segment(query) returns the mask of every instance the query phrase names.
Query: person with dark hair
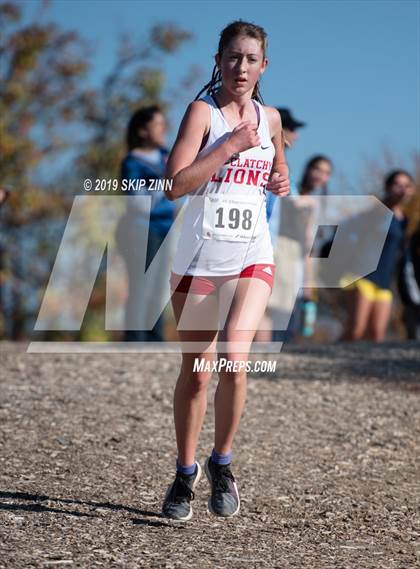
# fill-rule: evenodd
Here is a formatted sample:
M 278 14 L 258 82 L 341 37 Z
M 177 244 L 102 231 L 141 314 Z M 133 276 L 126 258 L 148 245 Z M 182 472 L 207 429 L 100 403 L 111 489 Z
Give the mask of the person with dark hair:
M 168 161 L 167 176 L 173 180 L 173 189 L 166 195 L 173 200 L 189 194 L 171 276 L 172 303 L 183 350 L 181 368 L 174 395 L 174 413 L 177 447 L 176 474 L 164 497 L 162 509 L 163 516 L 186 521 L 192 517 L 191 503 L 201 472 L 195 453 L 207 406 L 207 388 L 212 376 L 212 363 L 216 364 L 219 377 L 215 398 L 215 435 L 213 448 L 205 463 L 205 472 L 211 487 L 208 509 L 213 515 L 228 517 L 238 514 L 240 507 L 239 491 L 231 469 L 232 447 L 246 400 L 246 366 L 252 342 L 270 296 L 274 273 L 273 253 L 266 213 L 266 191 L 281 196 L 289 192 L 288 168 L 284 156 L 284 141 L 280 115 L 276 109 L 262 104 L 259 81 L 268 64 L 266 56 L 267 40 L 265 31 L 258 25 L 236 20 L 221 32 L 212 78 L 196 97 L 204 96 L 189 105 Z M 217 347 L 219 358 L 230 364 L 223 368 L 214 361 Z
M 385 177 L 383 202 L 393 213 L 392 220 L 376 270 L 345 288 L 349 291 L 349 311 L 347 327 L 341 339 L 343 341 L 351 341 L 360 340 L 365 338 L 378 342 L 384 341 L 391 313 L 392 299 L 391 282 L 396 270 L 398 262 L 404 252 L 407 245 L 407 238 L 406 234 L 407 220 L 403 212 L 403 207 L 413 196 L 415 188 L 414 181 L 411 175 L 405 171 L 397 169 L 391 172 Z M 360 252 L 368 249 L 368 243 L 359 243 Z M 376 230 L 373 225 L 371 231 Z
M 299 336 L 309 337 L 313 334 L 316 315 L 316 292 L 306 285 L 312 280 L 312 259 L 308 254 L 320 244 L 312 244 L 314 228 L 318 215 L 317 202 L 311 198 L 316 195 L 327 195 L 328 191 L 327 185 L 332 173 L 332 161 L 324 155 L 315 155 L 306 164 L 300 182 L 296 185 L 292 185 L 294 194 L 282 201 L 279 220 L 275 222 L 275 230 L 279 232 L 275 241 L 275 256 L 285 269 L 276 275 L 276 283 L 269 304 L 269 316 L 273 324 L 272 341 L 290 341 Z
M 127 201 L 127 209 L 117 227 L 117 246 L 126 263 L 128 279 L 128 296 L 125 313 L 126 330 L 124 334 L 124 341 L 162 341 L 164 337 L 164 323 L 163 316 L 160 317 L 152 330 L 137 330 L 138 322 L 147 321 L 147 311 L 152 311 L 164 293 L 165 279 L 164 274 L 165 262 L 160 263 L 162 270 L 150 288 L 141 283 L 141 276 L 148 267 L 169 231 L 174 220 L 175 208 L 174 204 L 164 198 L 164 191 L 148 191 L 154 180 L 163 178 L 165 170 L 168 152 L 165 147 L 166 120 L 159 106 L 154 105 L 138 109 L 132 116 L 128 124 L 126 139 L 128 152 L 121 165 L 121 179 L 129 181 L 134 180 L 147 180 L 140 190 L 128 189 L 124 195 L 136 196 Z M 141 227 L 148 227 L 148 236 L 147 243 L 140 243 Z M 142 266 L 144 248 L 146 248 L 146 267 Z M 151 207 L 146 199 L 145 201 L 144 196 L 151 197 Z
M 316 316 L 316 292 L 306 284 L 311 282 L 313 277 L 311 250 L 315 250 L 319 247 L 319 243 L 313 243 L 312 239 L 318 216 L 317 202 L 313 200 L 311 196 L 328 195 L 328 182 L 331 176 L 333 167 L 332 161 L 324 155 L 314 155 L 306 164 L 298 188 L 300 198 L 292 202 L 285 203 L 282 215 L 281 235 L 295 239 L 299 246 L 299 255 L 296 265 L 296 276 L 301 288 L 295 306 L 285 337 L 290 340 L 297 335 L 308 337 L 313 335 Z
M 332 162 L 326 155 L 316 155 L 309 160 L 305 167 L 299 187 L 300 196 L 308 196 L 309 200 L 305 203 L 304 198 L 299 200 L 299 205 L 303 210 L 305 233 L 302 243 L 302 253 L 304 257 L 303 280 L 303 294 L 298 300 L 298 305 L 295 317 L 295 329 L 304 337 L 310 337 L 314 334 L 317 312 L 317 292 L 308 285 L 313 279 L 313 263 L 311 253 L 316 255 L 320 248 L 321 242 L 326 236 L 317 231 L 317 239 L 313 243 L 314 227 L 317 223 L 319 208 L 318 202 L 311 200 L 311 196 L 328 196 L 328 182 L 332 174 L 333 166 Z M 293 329 L 293 320 L 290 328 Z
M 332 173 L 332 161 L 324 155 L 315 155 L 306 163 L 304 170 L 299 186 L 299 195 L 328 195 L 328 182 Z
M 131 117 L 128 124 L 126 136 L 127 147 L 131 151 L 135 149 L 141 149 L 145 150 L 145 146 L 150 145 L 150 138 L 154 139 L 155 143 L 164 144 L 166 129 L 166 122 L 161 109 L 158 105 L 151 105 L 153 106 L 143 107 L 137 110 Z M 129 158 L 127 156 L 125 160 Z

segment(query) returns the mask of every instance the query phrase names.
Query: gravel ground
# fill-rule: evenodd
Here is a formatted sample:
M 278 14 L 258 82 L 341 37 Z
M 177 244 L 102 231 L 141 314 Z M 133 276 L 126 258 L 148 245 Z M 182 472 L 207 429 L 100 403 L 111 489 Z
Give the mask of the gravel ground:
M 207 512 L 208 483 L 204 477 L 198 486 L 191 522 L 172 522 L 159 516 L 161 498 L 174 473 L 175 447 L 172 412 L 172 393 L 179 369 L 180 355 L 102 354 L 28 354 L 24 345 L 0 343 L 1 364 L 0 433 L 0 567 L 18 569 L 25 567 L 132 568 L 168 568 L 183 567 L 212 568 L 411 569 L 420 564 L 419 482 L 420 414 L 420 344 L 408 343 L 376 345 L 365 344 L 322 347 L 293 346 L 264 359 L 277 359 L 277 371 L 268 375 L 250 375 L 247 405 L 235 443 L 233 467 L 241 495 L 241 514 L 231 519 L 217 519 Z M 212 447 L 213 415 L 211 403 L 216 383 L 215 376 L 209 391 L 209 408 L 197 455 L 202 464 Z

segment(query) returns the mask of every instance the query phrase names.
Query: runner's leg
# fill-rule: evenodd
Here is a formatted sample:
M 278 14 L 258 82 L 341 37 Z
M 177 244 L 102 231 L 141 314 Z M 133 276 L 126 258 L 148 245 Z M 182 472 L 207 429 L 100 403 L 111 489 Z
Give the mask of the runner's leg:
M 224 369 L 219 372 L 219 380 L 215 395 L 215 451 L 221 454 L 227 454 L 231 449 L 234 437 L 239 425 L 246 398 L 246 371 L 244 367 L 249 357 L 249 352 L 253 339 L 263 317 L 271 291 L 270 286 L 263 280 L 256 278 L 241 278 L 237 281 L 231 280 L 222 285 L 219 290 L 220 308 L 220 315 L 221 321 L 228 314 L 225 324 L 219 335 L 223 347 L 218 357 L 223 357 L 237 366 L 237 371 Z M 236 286 L 232 302 L 232 289 Z
M 172 303 L 176 321 L 178 326 L 200 323 L 206 323 L 206 328 L 211 327 L 214 319 L 214 329 L 202 330 L 189 330 L 177 329 L 180 340 L 185 346 L 182 357 L 182 363 L 174 394 L 174 416 L 179 462 L 184 465 L 191 465 L 194 461 L 195 453 L 207 406 L 207 388 L 212 375 L 212 371 L 194 371 L 194 362 L 196 358 L 200 361 L 211 362 L 215 359 L 217 332 L 217 295 L 199 295 L 174 292 L 172 296 Z M 190 352 L 191 347 L 187 344 L 199 342 L 200 346 L 197 352 Z

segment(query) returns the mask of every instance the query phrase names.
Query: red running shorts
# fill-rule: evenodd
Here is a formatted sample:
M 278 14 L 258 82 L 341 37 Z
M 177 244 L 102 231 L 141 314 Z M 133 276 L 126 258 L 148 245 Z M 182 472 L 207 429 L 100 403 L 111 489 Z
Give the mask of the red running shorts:
M 275 264 L 255 264 L 249 266 L 242 270 L 240 274 L 219 276 L 203 276 L 181 275 L 171 272 L 170 285 L 172 293 L 177 292 L 205 295 L 215 294 L 218 288 L 228 280 L 240 278 L 257 278 L 266 282 L 272 289 L 275 270 Z

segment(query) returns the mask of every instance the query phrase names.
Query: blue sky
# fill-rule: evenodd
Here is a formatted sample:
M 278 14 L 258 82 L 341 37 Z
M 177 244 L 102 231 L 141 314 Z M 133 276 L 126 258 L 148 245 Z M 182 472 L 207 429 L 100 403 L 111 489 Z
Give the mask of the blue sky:
M 309 123 L 288 157 L 294 176 L 298 178 L 305 161 L 315 153 L 325 153 L 333 159 L 336 175 L 330 186 L 340 192 L 340 173 L 354 186 L 363 185 L 363 158 L 381 159 L 383 146 L 387 146 L 402 167 L 411 167 L 413 151 L 420 152 L 419 79 L 420 62 L 419 21 L 420 4 L 417 0 L 329 1 L 304 0 L 290 1 L 174 1 L 54 0 L 47 12 L 48 18 L 68 29 L 77 29 L 93 48 L 91 84 L 99 83 L 113 64 L 118 36 L 122 32 L 128 32 L 134 41 L 140 42 L 149 28 L 155 23 L 171 21 L 194 32 L 195 37 L 164 65 L 170 85 L 192 64 L 201 65 L 203 76 L 198 87 L 209 79 L 221 29 L 232 20 L 239 18 L 252 21 L 264 27 L 269 37 L 269 65 L 262 83 L 262 93 L 267 104 L 290 107 L 297 118 Z M 198 88 L 184 94 L 174 104 L 170 117 L 174 127 L 178 126 L 187 102 L 193 99 Z M 39 6 L 39 2 L 27 2 L 24 7 L 28 16 L 35 13 Z M 169 142 L 174 141 L 175 128 L 170 133 Z

